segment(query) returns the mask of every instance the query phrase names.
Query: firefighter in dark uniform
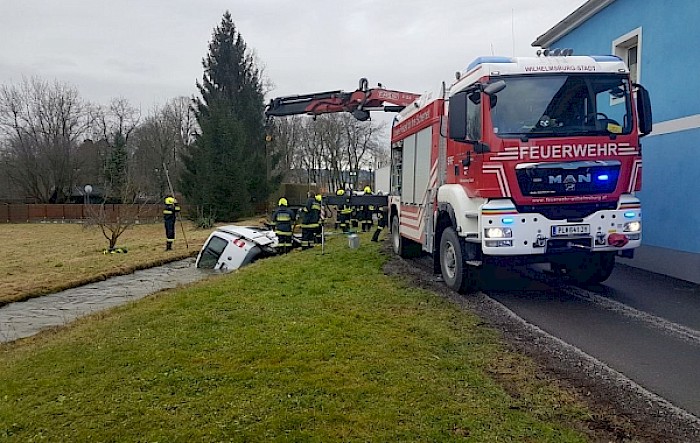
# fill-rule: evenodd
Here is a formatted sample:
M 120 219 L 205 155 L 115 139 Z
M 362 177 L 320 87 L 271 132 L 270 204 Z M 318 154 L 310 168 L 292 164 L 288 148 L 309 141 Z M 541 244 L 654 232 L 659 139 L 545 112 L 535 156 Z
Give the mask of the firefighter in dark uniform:
M 307 249 L 313 247 L 315 234 L 319 227 L 321 207 L 320 195 L 316 196 L 310 192 L 309 197 L 305 206 L 301 208 L 297 217 L 301 219 L 301 226 L 302 234 L 301 243 L 302 249 Z
M 294 211 L 288 207 L 287 199 L 283 197 L 279 199 L 278 206 L 273 213 L 271 218 L 275 228 L 275 233 L 278 239 L 277 250 L 280 253 L 285 253 L 292 249 L 293 223 L 295 216 Z
M 323 228 L 325 221 L 325 213 L 322 200 L 322 194 L 315 194 L 315 201 L 319 207 L 319 220 L 318 225 L 315 229 L 314 234 L 314 243 L 321 244 L 323 240 L 322 238 L 323 234 Z
M 171 250 L 175 239 L 175 226 L 178 212 L 180 212 L 180 209 L 175 198 L 171 196 L 169 196 L 164 199 L 165 206 L 163 210 L 163 215 L 166 237 L 166 251 Z
M 372 237 L 371 241 L 377 242 L 380 234 L 387 224 L 387 208 L 383 206 L 376 211 L 377 216 L 378 226 Z
M 348 233 L 349 231 L 351 215 L 352 215 L 352 207 L 346 203 L 342 203 L 337 206 L 337 219 L 339 228 L 341 229 L 343 233 Z M 337 196 L 344 196 L 345 192 L 343 189 L 338 189 L 336 193 Z
M 356 205 L 355 205 L 351 205 L 350 227 L 355 228 L 359 227 L 360 207 Z M 350 189 L 348 191 L 350 195 L 354 195 L 354 190 Z
M 367 204 L 360 207 L 360 218 L 359 216 L 362 232 L 370 232 L 373 225 L 373 214 L 376 208 L 372 205 Z M 372 195 L 372 192 L 370 186 L 366 186 L 364 189 L 364 195 Z

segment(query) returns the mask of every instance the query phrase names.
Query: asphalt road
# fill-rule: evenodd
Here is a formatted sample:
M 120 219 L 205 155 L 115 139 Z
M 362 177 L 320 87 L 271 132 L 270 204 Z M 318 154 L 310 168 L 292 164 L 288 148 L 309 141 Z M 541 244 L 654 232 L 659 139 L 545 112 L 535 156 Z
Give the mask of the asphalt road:
M 593 357 L 635 382 L 642 387 L 695 416 L 700 418 L 700 286 L 619 264 L 610 278 L 602 284 L 589 287 L 577 287 L 538 269 L 518 269 L 518 273 L 491 269 L 487 275 L 490 282 L 483 292 L 505 306 L 521 318 Z

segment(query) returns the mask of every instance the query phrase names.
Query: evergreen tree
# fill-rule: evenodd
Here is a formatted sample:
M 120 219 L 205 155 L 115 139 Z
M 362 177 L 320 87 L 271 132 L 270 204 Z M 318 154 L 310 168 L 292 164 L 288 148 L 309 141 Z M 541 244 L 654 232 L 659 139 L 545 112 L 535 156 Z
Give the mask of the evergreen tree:
M 194 143 L 183 154 L 184 171 L 181 180 L 182 190 L 188 200 L 198 206 L 203 213 L 214 215 L 217 220 L 234 220 L 241 217 L 252 215 L 256 203 L 265 203 L 274 185 L 269 179 L 264 137 L 264 97 L 260 71 L 242 36 L 237 31 L 228 11 L 224 14 L 221 24 L 214 30 L 208 54 L 203 60 L 204 73 L 202 83 L 196 83 L 201 96 L 193 104 L 200 132 Z
M 121 203 L 121 199 L 126 195 L 127 178 L 128 174 L 127 166 L 128 160 L 127 146 L 125 137 L 120 132 L 114 136 L 114 146 L 111 147 L 108 157 L 106 160 L 104 170 L 106 190 L 110 196 L 110 200 L 117 201 Z

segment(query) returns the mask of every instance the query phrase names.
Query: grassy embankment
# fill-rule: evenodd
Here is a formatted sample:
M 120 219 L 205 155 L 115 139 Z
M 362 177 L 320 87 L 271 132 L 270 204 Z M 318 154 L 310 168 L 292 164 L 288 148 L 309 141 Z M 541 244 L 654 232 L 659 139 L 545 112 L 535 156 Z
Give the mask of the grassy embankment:
M 10 441 L 320 441 L 539 441 L 563 442 L 586 441 L 585 436 L 575 430 L 589 415 L 567 395 L 539 376 L 527 358 L 505 351 L 496 334 L 440 296 L 414 288 L 381 272 L 386 258 L 364 233 L 360 249 L 349 249 L 341 236 L 330 239 L 323 256 L 319 248 L 264 260 L 228 275 L 216 277 L 178 290 L 170 290 L 74 323 L 70 327 L 0 347 L 0 436 Z

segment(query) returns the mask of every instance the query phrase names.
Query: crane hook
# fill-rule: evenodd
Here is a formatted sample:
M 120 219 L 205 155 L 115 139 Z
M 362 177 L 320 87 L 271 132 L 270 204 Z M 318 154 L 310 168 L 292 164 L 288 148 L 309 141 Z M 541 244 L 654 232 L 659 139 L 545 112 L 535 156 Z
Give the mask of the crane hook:
M 366 78 L 360 78 L 359 83 L 359 90 L 363 91 L 367 91 L 368 89 L 368 79 Z

